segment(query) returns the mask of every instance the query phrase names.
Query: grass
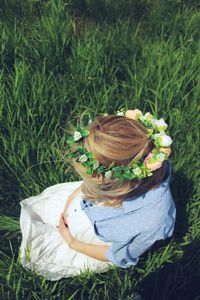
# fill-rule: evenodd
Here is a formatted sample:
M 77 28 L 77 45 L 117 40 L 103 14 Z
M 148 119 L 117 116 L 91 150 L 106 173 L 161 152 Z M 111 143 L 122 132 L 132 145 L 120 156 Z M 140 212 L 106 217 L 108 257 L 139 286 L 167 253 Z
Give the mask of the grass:
M 133 299 L 134 292 L 138 291 L 148 300 L 172 300 L 199 300 L 200 258 L 199 242 L 200 234 L 200 192 L 198 181 L 200 168 L 198 158 L 199 146 L 200 50 L 200 9 L 199 1 L 158 0 L 130 1 L 100 1 L 28 0 L 24 1 L 2 0 L 0 6 L 0 135 L 0 226 L 1 230 L 0 261 L 0 299 Z M 98 274 L 87 273 L 77 277 L 62 279 L 56 282 L 47 281 L 33 272 L 25 271 L 19 263 L 18 252 L 21 239 L 19 224 L 20 205 L 19 201 L 41 192 L 48 186 L 67 181 L 80 180 L 79 176 L 63 161 L 60 151 L 64 150 L 69 122 L 78 123 L 81 112 L 86 109 L 94 116 L 106 112 L 111 113 L 124 106 L 128 108 L 139 108 L 143 111 L 151 111 L 159 117 L 163 117 L 169 125 L 169 130 L 173 140 L 171 161 L 172 167 L 171 190 L 177 206 L 177 219 L 173 237 L 166 241 L 157 242 L 152 249 L 143 255 L 136 267 L 127 270 L 115 268 L 106 273 Z

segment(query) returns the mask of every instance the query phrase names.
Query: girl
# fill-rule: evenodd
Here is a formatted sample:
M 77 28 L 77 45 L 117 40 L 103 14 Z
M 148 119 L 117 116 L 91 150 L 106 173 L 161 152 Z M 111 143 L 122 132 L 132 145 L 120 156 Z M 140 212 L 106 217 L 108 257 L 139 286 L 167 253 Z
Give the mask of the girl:
M 79 181 L 56 184 L 45 189 L 41 194 L 20 201 L 21 208 L 20 223 L 22 234 L 22 241 L 20 249 L 20 257 L 23 267 L 30 269 L 50 280 L 57 280 L 64 277 L 76 276 L 85 271 L 103 272 L 114 266 L 126 268 L 137 264 L 140 256 L 158 240 L 171 237 L 174 229 L 176 214 L 176 209 L 169 185 L 171 170 L 169 159 L 171 139 L 165 132 L 167 125 L 163 119 L 158 120 L 149 112 L 144 115 L 139 109 L 122 111 L 114 115 L 97 116 L 90 124 L 88 129 L 79 127 L 67 141 L 69 147 L 68 158 L 83 180 Z

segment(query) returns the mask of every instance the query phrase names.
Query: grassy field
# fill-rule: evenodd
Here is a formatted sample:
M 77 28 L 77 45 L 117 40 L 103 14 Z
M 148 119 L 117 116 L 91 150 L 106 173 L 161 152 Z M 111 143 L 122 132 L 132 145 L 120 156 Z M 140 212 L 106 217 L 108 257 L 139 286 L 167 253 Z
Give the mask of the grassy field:
M 69 299 L 108 299 L 129 300 L 133 299 L 134 292 L 138 291 L 146 300 L 200 300 L 200 187 L 198 183 L 200 165 L 197 157 L 199 152 L 200 98 L 200 6 L 199 1 L 173 0 L 144 0 L 140 1 L 98 0 L 73 1 L 55 0 L 1 0 L 0 5 L 0 187 L 0 226 L 1 230 L 0 259 L 0 299 L 33 299 L 38 300 Z M 144 112 L 150 111 L 159 117 L 163 117 L 169 125 L 169 131 L 173 140 L 171 160 L 172 167 L 171 190 L 177 206 L 177 219 L 173 237 L 165 241 L 157 242 L 152 249 L 142 256 L 137 266 L 126 270 L 117 268 L 102 274 L 83 274 L 79 277 L 62 279 L 56 282 L 47 281 L 31 272 L 25 271 L 19 263 L 18 254 L 21 238 L 19 223 L 20 206 L 19 201 L 43 191 L 46 187 L 59 183 L 81 179 L 63 160 L 60 153 L 66 145 L 66 131 L 70 122 L 76 125 L 81 112 L 88 108 L 93 117 L 104 112 L 112 113 L 122 107 L 140 109 Z

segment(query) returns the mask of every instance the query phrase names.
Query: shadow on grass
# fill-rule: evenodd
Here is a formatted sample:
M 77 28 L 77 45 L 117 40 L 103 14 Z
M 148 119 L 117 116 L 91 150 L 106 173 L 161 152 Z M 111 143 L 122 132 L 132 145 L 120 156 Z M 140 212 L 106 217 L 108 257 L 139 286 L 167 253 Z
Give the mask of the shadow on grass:
M 196 240 L 191 244 L 184 248 L 184 254 L 182 258 L 178 260 L 174 263 L 168 263 L 162 268 L 152 273 L 143 280 L 139 289 L 140 293 L 144 300 L 195 300 L 199 299 L 200 291 L 200 274 L 199 269 L 200 259 L 199 261 L 200 253 L 200 240 Z
M 185 175 L 180 172 L 176 172 L 172 177 L 171 185 L 171 192 L 173 196 L 175 202 L 176 208 L 176 223 L 174 233 L 175 241 L 178 243 L 188 231 L 188 220 L 187 205 L 192 198 L 193 197 L 194 189 L 194 184 L 192 180 L 188 179 Z
M 16 217 L 19 216 L 20 210 L 18 203 L 18 195 L 20 191 L 19 182 L 9 169 L 3 169 L 5 170 L 0 170 L 0 179 L 1 183 L 0 190 L 0 213 L 5 215 L 12 216 Z
M 141 283 L 139 290 L 144 300 L 197 300 L 200 294 L 200 274 L 199 270 L 200 258 L 200 242 L 198 238 L 189 245 L 182 247 L 184 253 L 183 257 L 179 259 L 174 263 L 168 263 L 156 271 L 147 276 Z M 194 190 L 193 182 L 184 176 L 180 171 L 175 174 L 173 174 L 170 186 L 171 186 L 171 190 L 176 206 L 177 212 L 175 228 L 173 235 L 174 240 L 178 245 L 188 231 L 187 204 L 193 195 L 193 188 Z M 157 241 L 151 248 L 151 252 L 165 246 L 169 243 L 169 239 Z M 144 254 L 145 257 L 148 254 Z
M 121 20 L 129 18 L 133 19 L 133 21 L 137 21 L 142 18 L 151 21 L 152 17 L 161 22 L 166 19 L 175 14 L 180 9 L 184 10 L 188 8 L 195 9 L 200 8 L 199 0 L 168 1 L 140 0 L 141 1 L 133 0 L 124 1 L 122 0 L 112 0 L 108 1 L 104 0 L 70 0 L 68 3 L 68 8 L 73 14 L 88 18 L 92 18 L 94 21 L 99 22 L 106 21 L 107 23 L 111 23 L 115 22 L 120 19 Z
M 120 0 L 114 1 L 108 1 L 102 0 L 94 1 L 78 0 L 69 1 L 69 7 L 70 11 L 76 15 L 79 15 L 91 18 L 92 17 L 96 22 L 100 22 L 105 21 L 109 23 L 115 22 L 118 19 L 125 19 L 129 17 L 135 20 L 139 19 L 148 12 L 148 5 L 145 0 L 137 1 L 124 1 Z
M 187 206 L 187 202 L 188 204 L 193 195 L 193 181 L 186 178 L 181 172 L 177 172 L 172 174 L 170 185 L 171 192 L 176 206 L 176 217 L 175 228 L 173 234 L 174 241 L 178 244 L 182 241 L 182 239 L 188 231 L 188 225 Z M 167 240 L 162 240 L 158 241 L 153 245 L 151 249 L 155 250 L 168 244 L 169 243 L 169 239 L 165 239 Z

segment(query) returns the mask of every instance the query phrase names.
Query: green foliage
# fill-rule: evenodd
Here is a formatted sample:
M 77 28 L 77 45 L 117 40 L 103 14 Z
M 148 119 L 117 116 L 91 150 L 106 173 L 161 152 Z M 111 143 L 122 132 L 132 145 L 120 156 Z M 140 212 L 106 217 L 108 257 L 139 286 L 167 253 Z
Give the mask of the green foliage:
M 0 264 L 0 289 L 1 299 L 64 299 L 133 299 L 135 290 L 140 290 L 151 299 L 182 299 L 186 300 L 197 299 L 199 293 L 192 284 L 199 275 L 200 202 L 199 177 L 199 135 L 200 55 L 199 48 L 200 33 L 199 28 L 200 22 L 199 1 L 194 0 L 144 1 L 89 1 L 27 0 L 23 1 L 2 0 L 0 10 L 0 178 L 0 225 L 1 229 Z M 82 110 L 90 110 L 93 118 L 100 113 L 115 111 L 121 107 L 141 109 L 163 117 L 169 125 L 169 132 L 173 139 L 171 159 L 172 169 L 172 191 L 177 207 L 177 220 L 173 237 L 164 244 L 149 251 L 142 256 L 137 266 L 126 270 L 115 268 L 102 274 L 94 274 L 89 272 L 73 278 L 64 278 L 57 282 L 46 281 L 40 276 L 23 268 L 19 263 L 18 252 L 21 238 L 19 229 L 20 200 L 38 194 L 48 186 L 62 182 L 77 180 L 82 180 L 59 154 L 63 150 L 66 157 L 66 137 L 70 122 L 77 127 Z M 120 168 L 115 171 L 121 176 Z M 142 285 L 149 280 L 151 284 Z M 127 176 L 131 176 L 127 169 Z

